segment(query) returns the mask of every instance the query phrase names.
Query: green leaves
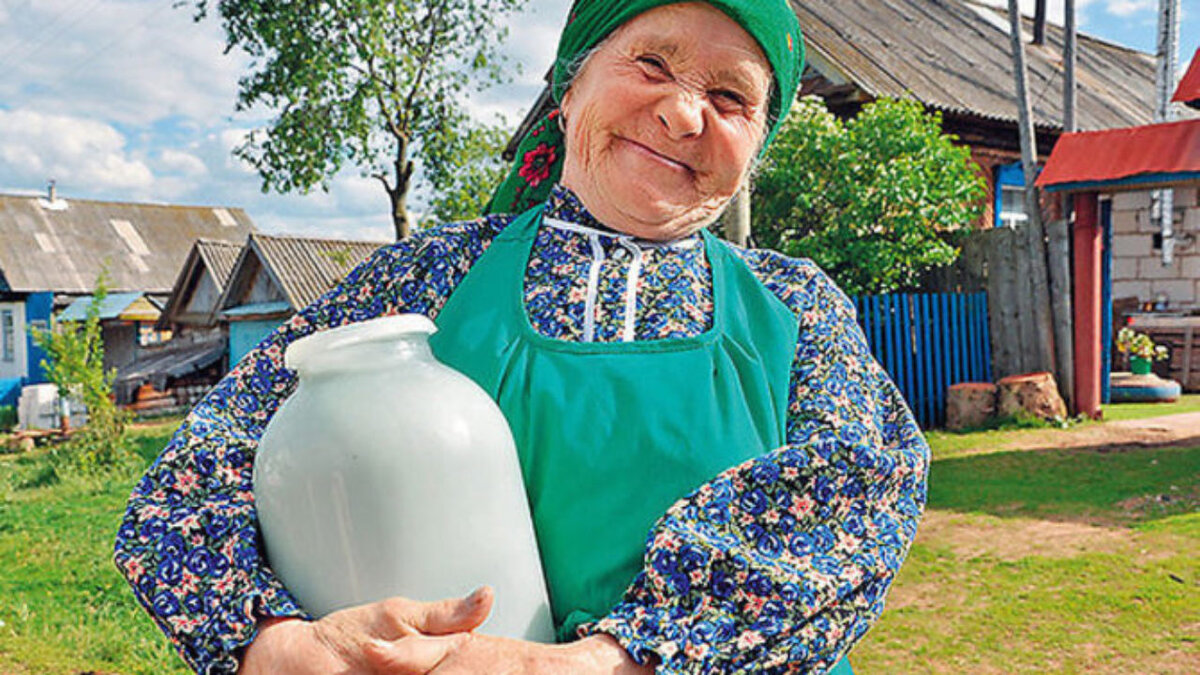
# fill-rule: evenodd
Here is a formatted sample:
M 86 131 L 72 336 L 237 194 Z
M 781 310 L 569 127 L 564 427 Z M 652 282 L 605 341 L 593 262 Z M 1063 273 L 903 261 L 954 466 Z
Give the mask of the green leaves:
M 215 9 L 225 29 L 227 50 L 239 48 L 252 58 L 252 72 L 239 80 L 238 111 L 265 108 L 277 114 L 271 124 L 250 134 L 234 153 L 259 171 L 264 191 L 297 192 L 328 188 L 330 179 L 349 164 L 380 180 L 394 202 L 401 205 L 396 215 L 401 220 L 410 184 L 412 159 L 426 166 L 446 164 L 438 144 L 466 126 L 465 100 L 470 91 L 504 80 L 505 59 L 496 49 L 505 35 L 505 17 L 523 8 L 528 0 L 319 0 L 311 2 L 264 2 L 260 0 L 193 0 L 197 21 Z
M 865 106 L 859 115 L 845 124 L 829 113 L 819 99 L 808 97 L 797 103 L 766 157 L 756 182 L 753 201 L 754 233 L 760 244 L 796 256 L 810 258 L 828 272 L 848 294 L 885 293 L 912 288 L 926 269 L 952 263 L 959 253 L 953 242 L 980 217 L 986 185 L 965 147 L 955 146 L 941 131 L 940 115 L 927 113 L 919 103 L 906 100 L 881 99 Z

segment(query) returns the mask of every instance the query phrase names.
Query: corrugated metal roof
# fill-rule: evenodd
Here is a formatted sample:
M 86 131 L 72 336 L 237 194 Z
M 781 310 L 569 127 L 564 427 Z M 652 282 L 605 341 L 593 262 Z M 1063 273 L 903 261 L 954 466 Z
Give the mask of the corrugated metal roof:
M 1193 173 L 1200 175 L 1200 118 L 1131 128 L 1064 134 L 1057 143 L 1037 181 L 1037 185 L 1044 188 L 1069 184 L 1122 181 L 1133 177 L 1151 178 L 1155 176 L 1169 177 Z
M 351 270 L 387 242 L 377 242 L 264 235 L 257 233 L 251 235 L 236 264 L 220 304 L 220 309 L 228 309 L 239 304 L 239 284 L 243 285 L 250 280 L 241 278 L 251 271 L 247 261 L 252 255 L 261 261 L 267 272 L 283 292 L 293 309 L 298 310 L 310 304 L 335 285 Z
M 195 245 L 195 250 L 206 266 L 211 272 L 218 291 L 223 291 L 236 263 L 242 248 L 244 244 L 215 240 L 198 240 Z
M 1182 79 L 1174 94 L 1172 100 L 1185 103 L 1193 107 L 1200 107 L 1200 46 L 1191 60 L 1189 68 Z
M 143 297 L 144 293 L 136 292 L 128 293 L 113 293 L 106 296 L 99 308 L 98 318 L 102 320 L 119 318 L 131 306 Z M 93 300 L 93 295 L 86 295 L 76 299 L 57 316 L 59 320 L 81 321 L 86 318 L 87 310 Z
M 210 276 L 218 298 L 223 292 L 243 247 L 241 244 L 217 240 L 201 239 L 194 243 L 176 279 L 171 292 L 162 312 L 162 322 L 159 328 L 166 329 L 170 322 L 179 320 L 178 314 L 182 310 L 178 303 L 186 301 L 206 273 Z
M 70 294 L 91 293 L 102 266 L 107 266 L 112 290 L 168 293 L 195 240 L 202 238 L 240 243 L 255 229 L 252 222 L 242 209 L 109 202 L 58 198 L 52 203 L 43 198 L 0 194 L 0 274 L 11 290 L 19 292 L 51 291 Z
M 799 18 L 815 69 L 832 68 L 836 73 L 820 73 L 837 85 L 842 77 L 872 97 L 912 97 L 933 108 L 949 112 L 1016 123 L 1017 113 L 1007 10 L 978 3 L 955 0 L 791 0 Z M 1154 97 L 1154 56 L 1080 34 L 1078 40 L 1077 78 L 1079 85 L 1077 116 L 1081 130 L 1132 126 L 1151 122 Z M 1041 127 L 1060 128 L 1062 116 L 1062 28 L 1047 24 L 1044 46 L 1025 44 L 1034 119 Z M 1026 31 L 1032 33 L 1032 19 L 1025 17 Z

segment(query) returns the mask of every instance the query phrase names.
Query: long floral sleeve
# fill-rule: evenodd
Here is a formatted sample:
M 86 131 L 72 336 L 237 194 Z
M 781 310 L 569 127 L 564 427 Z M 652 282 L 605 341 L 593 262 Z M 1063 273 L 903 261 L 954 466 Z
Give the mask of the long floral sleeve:
M 883 609 L 885 594 L 914 537 L 924 501 L 929 448 L 895 385 L 871 356 L 848 299 L 812 263 L 746 253 L 771 288 L 799 316 L 800 330 L 793 367 L 787 446 L 726 471 L 673 505 L 655 526 L 648 540 L 644 568 L 611 614 L 579 631 L 611 633 L 642 664 L 657 654 L 660 673 L 819 673 L 830 669 L 867 630 Z
M 193 669 L 201 673 L 235 673 L 238 667 L 238 651 L 255 638 L 257 621 L 264 617 L 304 616 L 304 612 L 271 571 L 262 556 L 252 495 L 252 469 L 255 450 L 268 421 L 294 387 L 294 374 L 282 366 L 286 345 L 315 331 L 401 311 L 434 315 L 501 223 L 480 221 L 440 230 L 436 236 L 418 236 L 403 243 L 380 249 L 322 298 L 296 315 L 249 353 L 187 416 L 170 442 L 133 491 L 116 543 L 115 562 L 133 587 L 137 597 Z

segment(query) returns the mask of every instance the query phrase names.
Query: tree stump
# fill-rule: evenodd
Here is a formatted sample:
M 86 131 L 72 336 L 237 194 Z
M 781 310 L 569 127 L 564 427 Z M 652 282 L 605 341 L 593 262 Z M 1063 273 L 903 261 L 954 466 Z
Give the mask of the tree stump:
M 952 385 L 949 389 L 947 400 L 947 428 L 957 431 L 968 428 L 981 427 L 995 414 L 998 387 L 994 384 L 983 382 L 966 382 Z
M 1053 375 L 1047 371 L 1006 377 L 999 381 L 998 414 L 1005 417 L 1015 416 L 1019 412 L 1023 411 L 1046 420 L 1063 419 L 1067 416 L 1066 406 L 1058 391 Z

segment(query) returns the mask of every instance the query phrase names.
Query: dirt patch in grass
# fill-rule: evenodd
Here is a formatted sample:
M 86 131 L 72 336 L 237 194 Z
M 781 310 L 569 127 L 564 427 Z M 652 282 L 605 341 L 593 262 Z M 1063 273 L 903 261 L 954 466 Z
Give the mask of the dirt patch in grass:
M 971 515 L 933 510 L 926 512 L 921 524 L 918 539 L 931 546 L 948 548 L 958 557 L 965 559 L 987 556 L 1000 560 L 1014 561 L 1031 556 L 1054 558 L 1072 557 L 1084 553 L 1092 552 L 1127 553 L 1135 547 L 1135 533 L 1127 528 L 1097 526 L 1079 522 Z
M 1200 486 L 1191 486 L 1187 488 L 1181 488 L 1177 486 L 1169 486 L 1168 491 L 1162 493 L 1131 498 L 1120 501 L 1115 505 L 1122 510 L 1126 516 L 1132 519 L 1143 520 L 1158 517 L 1169 511 L 1200 511 Z
M 960 436 L 943 432 L 934 432 L 930 434 L 936 457 L 950 457 L 1018 450 L 1059 449 L 1092 449 L 1105 448 L 1109 451 L 1133 450 L 1151 447 L 1184 446 L 1200 445 L 1200 413 L 1187 413 L 1167 416 L 1088 424 L 1068 429 L 1036 429 L 1002 432 L 981 432 Z

